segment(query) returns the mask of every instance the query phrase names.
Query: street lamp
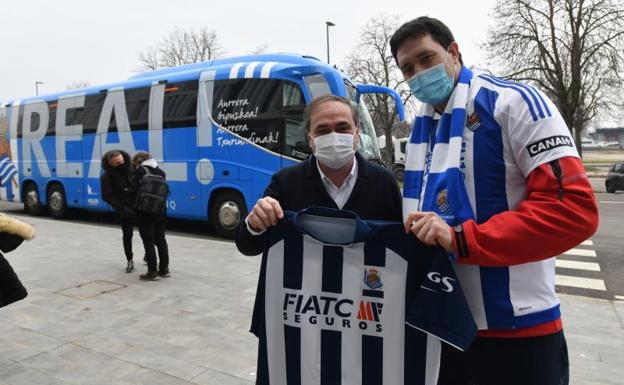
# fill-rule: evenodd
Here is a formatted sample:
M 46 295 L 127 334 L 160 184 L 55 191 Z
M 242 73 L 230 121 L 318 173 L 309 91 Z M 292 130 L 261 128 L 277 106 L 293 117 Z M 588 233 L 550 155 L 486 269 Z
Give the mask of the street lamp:
M 39 84 L 44 84 L 44 82 L 38 81 L 35 82 L 36 91 L 36 95 L 38 95 L 39 92 L 38 89 Z
M 329 27 L 335 26 L 335 24 L 329 21 L 326 21 L 326 30 L 327 48 L 327 63 L 330 64 L 330 58 L 329 39 Z

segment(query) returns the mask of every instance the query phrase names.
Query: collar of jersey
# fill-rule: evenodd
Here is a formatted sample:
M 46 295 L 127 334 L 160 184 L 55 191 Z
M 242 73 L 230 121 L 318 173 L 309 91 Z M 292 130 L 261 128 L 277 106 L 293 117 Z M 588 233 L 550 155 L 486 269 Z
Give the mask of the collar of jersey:
M 372 235 L 374 231 L 368 223 L 360 218 L 355 212 L 322 207 L 310 207 L 296 212 L 292 211 L 285 211 L 285 219 L 291 223 L 302 233 L 325 245 L 334 246 L 349 246 L 363 241 Z

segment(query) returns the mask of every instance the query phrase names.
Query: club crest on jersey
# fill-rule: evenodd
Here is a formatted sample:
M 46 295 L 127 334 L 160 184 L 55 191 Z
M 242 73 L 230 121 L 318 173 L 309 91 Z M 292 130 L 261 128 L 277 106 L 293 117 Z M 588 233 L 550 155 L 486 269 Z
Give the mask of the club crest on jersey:
M 467 118 L 466 127 L 468 128 L 472 131 L 474 131 L 480 127 L 481 125 L 479 118 L 476 112 L 474 112 Z
M 373 289 L 377 289 L 382 288 L 383 284 L 380 277 L 379 272 L 376 268 L 372 267 L 364 270 L 364 282 L 369 288 Z
M 451 209 L 447 199 L 448 193 L 447 189 L 442 189 L 437 195 L 437 206 L 441 213 L 449 216 L 453 213 L 451 213 Z

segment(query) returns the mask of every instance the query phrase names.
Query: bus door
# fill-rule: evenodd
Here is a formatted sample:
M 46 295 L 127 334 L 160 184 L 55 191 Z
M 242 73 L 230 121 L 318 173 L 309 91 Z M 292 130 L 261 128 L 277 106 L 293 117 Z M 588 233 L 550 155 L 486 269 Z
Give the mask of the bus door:
M 83 136 L 83 128 L 82 121 L 84 112 L 85 98 L 85 94 L 81 95 L 72 95 L 59 98 L 56 107 L 55 143 L 56 163 L 56 174 L 61 181 L 65 192 L 65 196 L 68 207 L 83 207 L 86 197 L 86 187 L 84 184 L 84 169 L 82 161 L 84 157 L 82 140 Z M 87 157 L 91 157 L 88 153 Z
M 209 70 L 201 72 L 198 86 L 197 97 L 196 123 L 197 129 L 196 136 L 197 150 L 198 152 L 197 157 L 196 176 L 200 186 L 201 202 L 208 202 L 211 189 L 211 184 L 215 177 L 215 172 L 214 163 L 218 152 L 215 148 L 215 144 L 213 124 L 211 113 L 213 106 L 213 98 L 216 70 Z M 202 212 L 206 217 L 208 214 L 208 207 L 203 207 Z
M 311 151 L 306 136 L 303 121 L 303 115 L 306 104 L 302 91 L 296 83 L 286 82 L 283 87 L 283 111 L 282 115 L 284 132 L 282 136 L 283 140 L 282 149 L 282 167 L 290 165 L 298 161 L 306 160 L 310 155 Z

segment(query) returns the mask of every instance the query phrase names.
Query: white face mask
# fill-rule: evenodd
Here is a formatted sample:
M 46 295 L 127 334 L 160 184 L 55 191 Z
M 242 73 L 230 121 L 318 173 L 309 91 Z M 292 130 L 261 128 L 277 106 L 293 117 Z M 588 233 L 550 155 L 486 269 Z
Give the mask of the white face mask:
M 344 134 L 332 132 L 328 134 L 313 138 L 315 147 L 314 156 L 324 165 L 332 169 L 339 169 L 345 166 L 353 157 L 355 153 L 354 146 L 354 135 L 350 134 Z

